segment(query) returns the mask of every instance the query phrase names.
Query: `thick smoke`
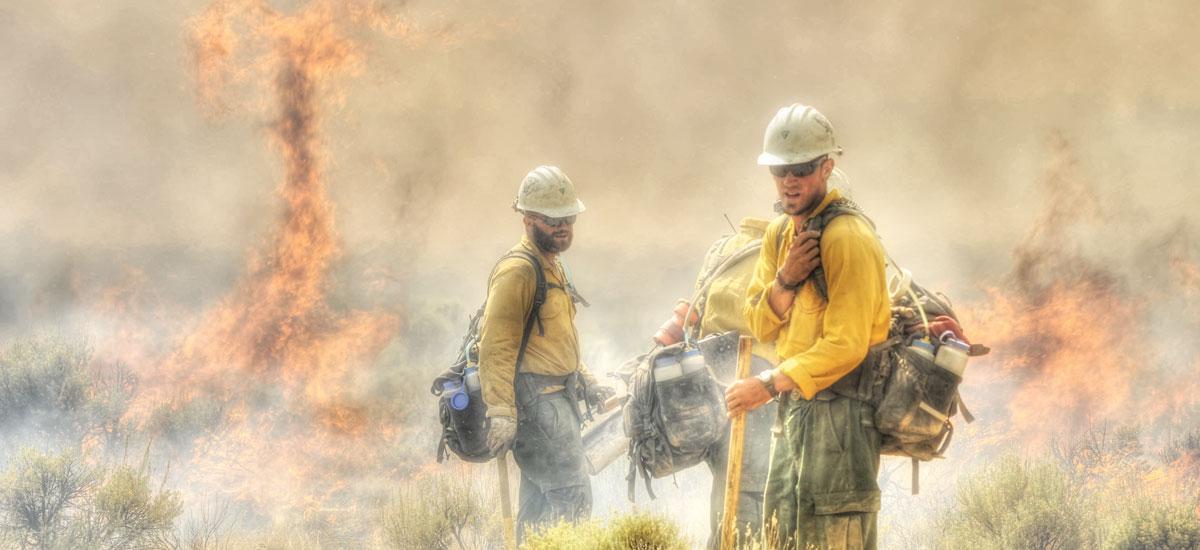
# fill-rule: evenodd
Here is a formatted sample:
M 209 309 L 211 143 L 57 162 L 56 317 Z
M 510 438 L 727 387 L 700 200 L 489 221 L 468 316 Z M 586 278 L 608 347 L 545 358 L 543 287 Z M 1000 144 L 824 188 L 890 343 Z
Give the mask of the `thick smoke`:
M 405 319 L 385 357 L 397 360 L 392 369 L 361 383 L 423 384 L 451 353 L 466 315 L 483 299 L 484 279 L 493 261 L 519 237 L 520 223 L 508 208 L 523 173 L 539 163 L 559 164 L 574 180 L 587 207 L 567 260 L 591 306 L 578 316 L 587 361 L 601 372 L 641 350 L 676 298 L 687 294 L 704 249 L 728 228 L 723 217 L 768 216 L 773 196 L 768 177 L 754 162 L 765 123 L 779 106 L 798 101 L 818 106 L 835 124 L 854 195 L 874 218 L 892 255 L 931 287 L 944 289 L 961 302 L 985 304 L 994 289 L 1046 290 L 1044 255 L 1070 249 L 1110 295 L 1129 281 L 1167 281 L 1195 293 L 1200 103 L 1198 14 L 1188 2 L 1027 3 L 969 7 L 947 1 L 862 7 L 776 1 L 748 6 L 631 2 L 535 2 L 517 7 L 418 1 L 384 6 L 412 27 L 402 37 L 367 26 L 352 31 L 362 50 L 358 73 L 318 100 L 324 112 L 325 184 L 334 206 L 337 240 L 326 297 L 335 307 L 392 311 Z M 0 6 L 0 71 L 0 194 L 0 337 L 10 338 L 34 328 L 79 323 L 107 338 L 137 339 L 146 359 L 162 355 L 246 275 L 246 258 L 271 247 L 272 229 L 285 211 L 275 188 L 287 169 L 264 139 L 275 117 L 270 98 L 240 85 L 262 75 L 229 72 L 227 103 L 216 113 L 198 103 L 184 24 L 207 5 L 40 2 Z M 1150 316 L 1154 337 L 1173 342 L 1179 321 L 1195 317 L 1196 293 L 1182 309 Z M 1086 190 L 1044 174 L 1067 142 L 1077 168 L 1063 173 L 1088 181 Z M 430 423 L 432 411 L 400 412 L 407 424 Z M 299 12 L 302 3 L 280 2 L 281 13 Z M 1064 215 L 1073 234 L 1055 237 Z M 987 391 L 968 379 L 966 393 Z

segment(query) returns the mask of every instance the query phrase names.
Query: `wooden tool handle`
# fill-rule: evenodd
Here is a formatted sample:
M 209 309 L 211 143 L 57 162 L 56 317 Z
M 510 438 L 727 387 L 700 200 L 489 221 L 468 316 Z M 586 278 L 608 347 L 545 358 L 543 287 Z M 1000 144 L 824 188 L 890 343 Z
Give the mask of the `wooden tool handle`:
M 736 530 L 736 514 L 739 494 L 744 445 L 745 425 L 745 412 L 740 412 L 731 419 L 731 430 L 727 463 L 724 505 L 721 529 L 721 550 L 734 550 Z M 739 340 L 737 366 L 735 376 L 737 380 L 748 378 L 750 370 L 752 339 L 742 335 Z
M 511 504 L 507 463 L 507 458 L 508 452 L 506 449 L 497 459 L 497 472 L 499 479 L 499 484 L 503 525 L 503 530 L 504 542 L 506 550 L 516 550 L 515 524 L 514 523 Z

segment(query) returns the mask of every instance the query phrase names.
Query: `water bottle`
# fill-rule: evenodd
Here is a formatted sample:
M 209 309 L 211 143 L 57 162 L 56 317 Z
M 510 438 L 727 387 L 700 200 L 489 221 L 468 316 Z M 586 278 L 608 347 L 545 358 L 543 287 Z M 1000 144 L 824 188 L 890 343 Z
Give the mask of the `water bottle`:
M 461 382 L 454 380 L 448 380 L 443 382 L 443 395 L 452 409 L 460 411 L 465 410 L 469 404 L 469 397 L 467 393 L 464 389 Z
M 683 353 L 681 362 L 682 374 L 685 375 L 704 370 L 706 367 L 704 358 L 699 349 L 692 349 Z
M 464 384 L 468 393 L 479 393 L 481 386 L 477 367 L 467 367 L 464 371 Z
M 671 380 L 678 378 L 683 375 L 682 367 L 677 356 L 673 355 L 668 355 L 657 358 L 654 363 L 654 375 L 656 383 Z
M 968 360 L 969 346 L 965 342 L 952 338 L 945 338 L 942 344 L 938 349 L 934 363 L 938 366 L 962 378 Z

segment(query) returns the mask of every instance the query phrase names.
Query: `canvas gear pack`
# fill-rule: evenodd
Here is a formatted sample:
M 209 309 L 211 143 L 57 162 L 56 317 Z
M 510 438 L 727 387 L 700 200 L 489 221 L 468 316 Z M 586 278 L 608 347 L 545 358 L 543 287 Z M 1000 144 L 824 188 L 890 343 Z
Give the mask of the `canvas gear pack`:
M 661 478 L 697 464 L 704 460 L 714 444 L 723 437 L 727 424 L 723 393 L 713 374 L 709 358 L 703 350 L 714 347 L 723 336 L 726 342 L 731 334 L 736 349 L 737 332 L 731 332 L 721 335 L 714 335 L 690 347 L 683 343 L 657 348 L 647 355 L 639 357 L 627 382 L 630 396 L 624 408 L 624 431 L 629 440 L 630 469 L 627 478 L 629 500 L 634 501 L 636 481 L 640 475 L 651 498 L 656 498 L 649 483 L 652 478 Z
M 910 322 L 898 314 L 904 307 L 920 311 L 922 321 L 928 328 L 928 319 L 942 315 L 958 320 L 945 296 L 928 291 L 911 280 L 911 274 L 897 265 L 884 251 L 888 262 L 898 272 L 889 283 L 893 314 L 887 340 L 872 346 L 861 364 L 828 389 L 835 394 L 867 402 L 875 406 L 875 425 L 882 435 L 881 454 L 908 457 L 913 460 L 913 493 L 919 491 L 918 462 L 942 457 L 949 446 L 953 432 L 952 417 L 961 412 L 967 422 L 974 421 L 957 391 L 962 377 L 936 365 L 932 354 L 920 353 L 911 346 L 922 334 L 910 334 L 906 329 Z M 803 230 L 820 232 L 837 216 L 854 214 L 874 229 L 874 225 L 851 200 L 842 198 L 831 202 L 822 212 L 806 221 Z M 828 285 L 823 268 L 818 264 L 809 277 L 821 297 L 828 301 Z M 984 355 L 989 349 L 977 344 L 971 347 L 969 355 Z M 940 345 L 935 335 L 925 334 L 925 338 L 934 338 L 933 346 Z
M 430 392 L 439 398 L 439 417 L 442 427 L 442 434 L 437 449 L 437 459 L 440 464 L 446 457 L 447 448 L 464 461 L 473 462 L 486 462 L 495 457 L 487 446 L 488 420 L 481 390 L 477 388 L 467 391 L 468 401 L 465 409 L 457 409 L 451 401 L 452 394 L 445 391 L 449 387 L 469 388 L 464 380 L 467 369 L 478 364 L 478 350 L 486 299 L 470 320 L 468 329 L 456 360 L 450 368 L 434 379 Z M 539 310 L 545 302 L 548 285 L 540 262 L 534 255 L 524 251 L 511 251 L 498 260 L 496 266 L 505 259 L 516 257 L 528 261 L 536 274 L 536 288 L 530 310 L 527 315 L 516 361 L 516 373 L 519 373 L 535 322 L 540 324 Z

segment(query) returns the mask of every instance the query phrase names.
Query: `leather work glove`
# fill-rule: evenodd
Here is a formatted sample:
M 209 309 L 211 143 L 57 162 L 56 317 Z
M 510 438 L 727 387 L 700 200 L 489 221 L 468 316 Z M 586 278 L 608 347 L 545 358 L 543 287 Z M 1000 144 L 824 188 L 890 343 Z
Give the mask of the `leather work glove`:
M 490 425 L 487 438 L 487 444 L 490 451 L 497 456 L 501 454 L 510 447 L 516 435 L 517 425 L 516 419 L 508 416 L 494 416 L 489 418 Z
M 698 322 L 698 311 L 691 309 L 691 305 L 688 300 L 679 299 L 673 311 L 673 316 L 662 324 L 652 339 L 658 344 L 664 346 L 672 345 L 681 341 L 684 339 L 684 319 L 690 310 L 691 318 L 688 324 L 693 325 Z
M 795 236 L 783 264 L 776 275 L 781 279 L 781 283 L 791 286 L 798 285 L 808 278 L 820 263 L 819 242 L 819 231 L 802 231 Z
M 587 386 L 585 398 L 589 406 L 595 411 L 602 411 L 605 402 L 610 398 L 616 395 L 616 391 L 613 387 L 595 382 L 593 382 Z

